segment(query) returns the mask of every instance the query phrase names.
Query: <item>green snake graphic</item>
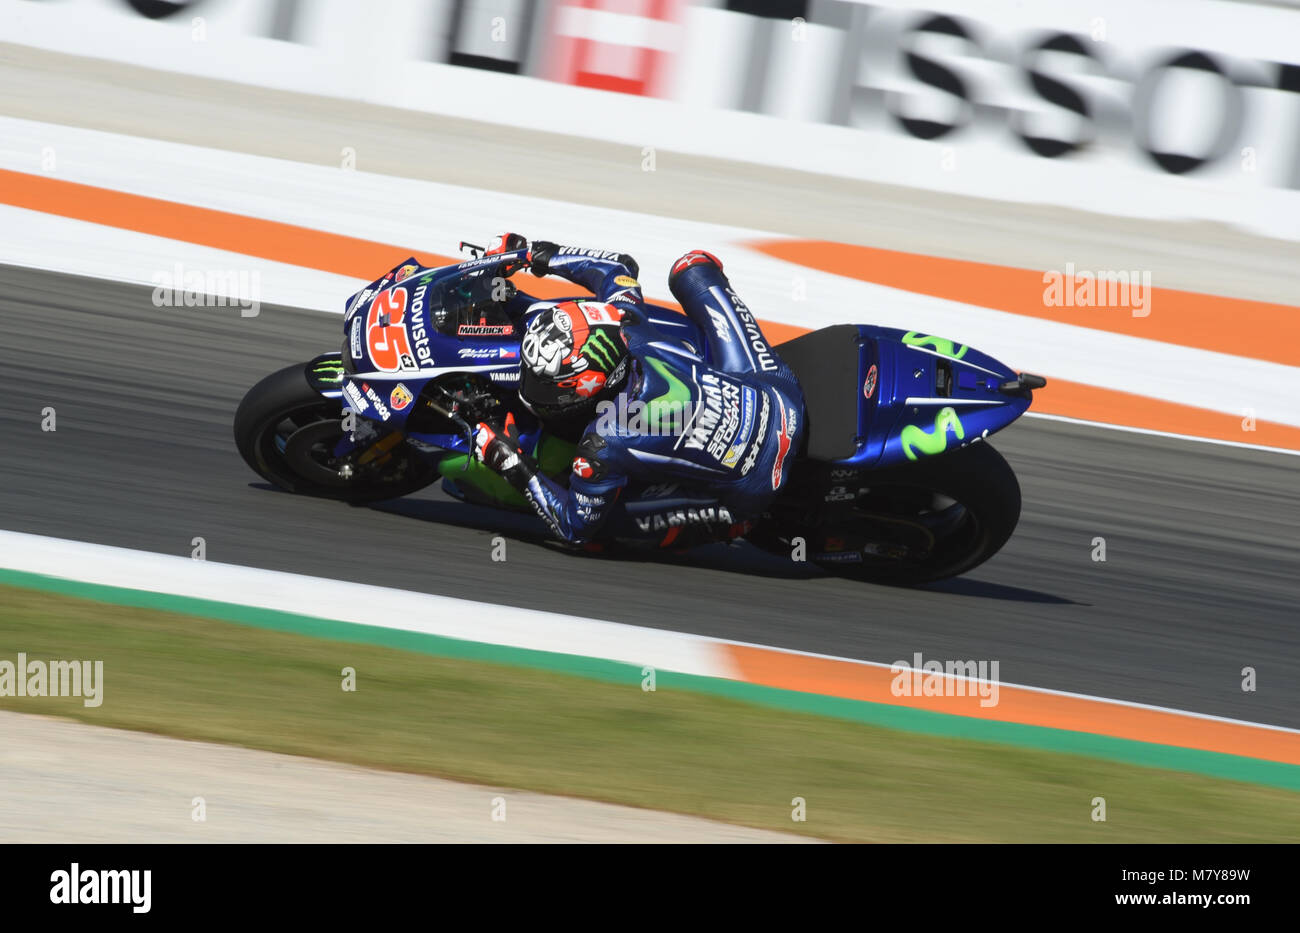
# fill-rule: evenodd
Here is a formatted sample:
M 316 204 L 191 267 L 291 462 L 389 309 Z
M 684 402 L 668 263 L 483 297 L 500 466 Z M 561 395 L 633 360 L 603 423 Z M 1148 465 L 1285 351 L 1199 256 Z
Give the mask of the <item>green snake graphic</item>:
M 955 410 L 951 407 L 945 407 L 936 414 L 933 432 L 929 432 L 917 425 L 906 425 L 900 434 L 900 438 L 904 452 L 909 460 L 917 460 L 913 447 L 928 455 L 934 455 L 944 452 L 948 445 L 947 429 L 951 428 L 959 440 L 964 439 L 965 433 L 964 428 Z
M 959 350 L 955 350 L 953 341 L 949 339 L 940 337 L 920 334 L 916 332 L 908 332 L 902 337 L 902 341 L 905 345 L 922 347 L 928 346 L 941 355 L 960 360 L 968 351 L 968 346 L 962 345 Z

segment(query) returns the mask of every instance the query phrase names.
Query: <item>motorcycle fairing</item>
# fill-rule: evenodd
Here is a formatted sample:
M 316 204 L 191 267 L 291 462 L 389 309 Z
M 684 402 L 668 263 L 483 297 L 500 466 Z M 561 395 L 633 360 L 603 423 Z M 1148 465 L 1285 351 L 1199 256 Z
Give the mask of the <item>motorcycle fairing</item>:
M 1031 394 L 1013 370 L 986 354 L 942 337 L 867 325 L 838 325 L 800 337 L 776 348 L 799 377 L 807 405 L 809 432 L 805 455 L 810 459 L 862 470 L 889 467 L 942 453 L 984 438 L 1016 420 L 1030 405 Z

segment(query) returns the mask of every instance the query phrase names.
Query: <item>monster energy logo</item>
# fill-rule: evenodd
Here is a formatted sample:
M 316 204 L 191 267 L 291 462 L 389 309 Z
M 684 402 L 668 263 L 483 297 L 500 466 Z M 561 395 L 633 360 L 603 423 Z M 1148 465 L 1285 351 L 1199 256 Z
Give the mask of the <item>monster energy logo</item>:
M 343 367 L 341 362 L 323 361 L 313 366 L 312 373 L 317 374 L 318 381 L 327 382 L 341 382 L 343 377 Z
M 613 368 L 620 355 L 618 350 L 609 334 L 604 330 L 598 330 L 591 334 L 583 347 L 583 355 L 591 359 L 607 372 Z
M 964 439 L 964 428 L 955 410 L 951 407 L 945 407 L 936 414 L 933 432 L 928 432 L 916 425 L 906 425 L 899 436 L 906 457 L 910 460 L 917 460 L 917 455 L 914 448 L 929 456 L 944 452 L 948 445 L 947 430 L 951 428 L 959 440 Z

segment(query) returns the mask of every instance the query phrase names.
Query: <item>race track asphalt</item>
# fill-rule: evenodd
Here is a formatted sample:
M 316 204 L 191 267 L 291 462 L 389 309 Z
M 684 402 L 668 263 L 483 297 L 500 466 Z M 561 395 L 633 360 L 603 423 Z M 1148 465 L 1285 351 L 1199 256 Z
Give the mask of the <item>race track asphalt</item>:
M 0 265 L 0 338 L 5 366 L 4 404 L 0 407 L 0 528 L 182 555 L 200 535 L 210 560 L 344 579 L 882 662 L 913 658 L 998 660 L 1002 680 L 1300 728 L 1300 457 L 1025 418 L 994 439 L 1020 476 L 1025 503 L 1019 530 L 1001 555 L 965 578 L 918 590 L 871 586 L 821 576 L 743 548 L 716 548 L 686 564 L 598 561 L 560 553 L 535 542 L 529 521 L 459 504 L 435 490 L 365 509 L 270 490 L 241 460 L 232 441 L 230 421 L 243 392 L 265 373 L 340 345 L 338 316 L 267 306 L 251 319 L 230 308 L 156 309 L 149 289 Z M 490 560 L 493 536 L 508 537 L 506 562 Z M 1256 668 L 1258 690 L 1242 691 L 1242 668 Z M 57 430 L 42 431 L 44 408 L 56 409 Z M 1093 561 L 1095 537 L 1105 538 L 1106 561 Z

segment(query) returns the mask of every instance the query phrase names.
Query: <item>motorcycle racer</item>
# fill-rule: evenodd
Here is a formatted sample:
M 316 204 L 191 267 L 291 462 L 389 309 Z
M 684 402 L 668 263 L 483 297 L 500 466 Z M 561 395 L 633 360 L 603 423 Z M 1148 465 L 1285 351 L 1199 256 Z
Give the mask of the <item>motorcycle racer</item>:
M 545 309 L 534 318 L 522 340 L 520 398 L 550 431 L 577 440 L 567 488 L 544 474 L 519 445 L 519 432 L 512 415 L 502 424 L 480 422 L 475 429 L 474 457 L 521 492 L 558 539 L 583 544 L 602 531 L 624 539 L 657 539 L 662 546 L 686 544 L 686 539 L 733 537 L 742 534 L 786 482 L 804 430 L 803 396 L 796 378 L 764 338 L 755 317 L 731 287 L 719 259 L 696 250 L 679 258 L 670 269 L 669 288 L 707 342 L 708 364 L 699 349 L 657 330 L 643 301 L 635 261 L 625 254 L 535 241 L 527 255 L 533 275 L 556 274 L 593 292 L 594 300 L 568 300 Z M 632 517 L 620 500 L 629 484 L 670 483 L 688 492 L 686 499 L 664 500 L 663 507 L 675 506 L 671 523 L 643 509 Z M 516 234 L 504 234 L 492 249 L 522 249 L 525 241 Z

